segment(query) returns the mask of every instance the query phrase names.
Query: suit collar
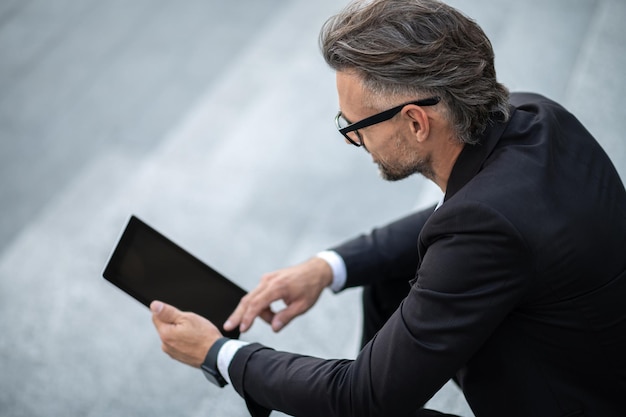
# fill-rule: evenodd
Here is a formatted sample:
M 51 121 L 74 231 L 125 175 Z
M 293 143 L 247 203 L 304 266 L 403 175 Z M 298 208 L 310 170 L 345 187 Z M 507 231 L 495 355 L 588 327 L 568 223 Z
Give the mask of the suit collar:
M 480 171 L 485 161 L 491 153 L 500 139 L 509 122 L 502 122 L 492 121 L 483 134 L 478 144 L 474 145 L 465 145 L 452 169 L 447 185 L 444 202 L 454 195 Z M 516 109 L 511 105 L 509 121 L 511 120 Z

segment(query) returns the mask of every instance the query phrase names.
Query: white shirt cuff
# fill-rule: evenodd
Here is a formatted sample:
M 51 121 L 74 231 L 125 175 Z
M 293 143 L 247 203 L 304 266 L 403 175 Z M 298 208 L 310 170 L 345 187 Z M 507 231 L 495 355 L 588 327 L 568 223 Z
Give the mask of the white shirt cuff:
M 321 251 L 316 256 L 326 261 L 330 266 L 333 272 L 333 281 L 329 287 L 334 293 L 338 293 L 344 288 L 347 278 L 347 269 L 344 261 L 339 254 L 333 251 Z
M 249 344 L 248 342 L 244 342 L 239 340 L 229 340 L 223 344 L 218 353 L 217 362 L 217 366 L 220 373 L 225 380 L 230 384 L 231 382 L 228 370 L 231 362 L 238 350 L 242 347 Z

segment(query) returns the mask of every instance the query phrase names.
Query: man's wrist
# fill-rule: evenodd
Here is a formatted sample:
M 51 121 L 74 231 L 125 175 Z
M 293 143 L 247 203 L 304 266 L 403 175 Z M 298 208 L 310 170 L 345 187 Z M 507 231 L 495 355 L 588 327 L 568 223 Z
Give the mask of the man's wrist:
M 221 373 L 218 368 L 218 355 L 223 345 L 229 341 L 230 339 L 223 337 L 215 341 L 209 350 L 201 366 L 201 368 L 206 378 L 211 382 L 220 387 L 224 386 L 228 383 Z
M 245 342 L 240 340 L 228 339 L 221 347 L 218 353 L 217 360 L 217 367 L 221 375 L 226 381 L 227 383 L 231 383 L 229 372 L 229 367 L 235 355 L 240 348 L 249 344 L 249 342 Z

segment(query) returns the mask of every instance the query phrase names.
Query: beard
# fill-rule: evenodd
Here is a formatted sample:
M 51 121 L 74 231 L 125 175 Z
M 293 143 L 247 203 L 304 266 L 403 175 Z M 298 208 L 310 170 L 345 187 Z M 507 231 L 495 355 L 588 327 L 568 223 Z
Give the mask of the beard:
M 378 165 L 380 175 L 384 180 L 391 181 L 398 181 L 406 178 L 416 173 L 418 173 L 431 180 L 435 177 L 430 154 L 424 156 L 414 155 L 415 151 L 409 150 L 400 137 L 394 138 L 396 154 L 396 161 L 392 163 L 378 159 L 374 162 Z
M 377 163 L 380 175 L 384 180 L 391 181 L 398 181 L 406 178 L 416 173 L 418 173 L 429 179 L 434 179 L 434 174 L 429 157 L 424 159 L 420 159 L 410 164 L 401 165 L 392 165 L 379 161 Z

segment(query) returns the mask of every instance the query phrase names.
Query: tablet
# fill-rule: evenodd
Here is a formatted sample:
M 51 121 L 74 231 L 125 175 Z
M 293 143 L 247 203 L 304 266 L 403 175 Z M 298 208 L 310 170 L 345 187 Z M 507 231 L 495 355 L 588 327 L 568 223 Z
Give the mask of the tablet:
M 205 317 L 220 329 L 224 336 L 232 338 L 239 338 L 239 330 L 227 332 L 221 327 L 247 292 L 152 228 L 135 216 L 131 217 L 103 272 L 103 277 L 148 307 L 153 300 L 159 300 L 172 305 L 183 311 L 190 311 Z

